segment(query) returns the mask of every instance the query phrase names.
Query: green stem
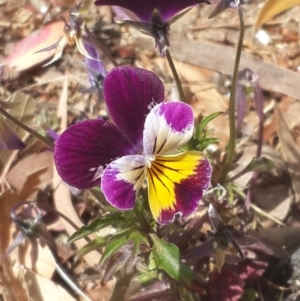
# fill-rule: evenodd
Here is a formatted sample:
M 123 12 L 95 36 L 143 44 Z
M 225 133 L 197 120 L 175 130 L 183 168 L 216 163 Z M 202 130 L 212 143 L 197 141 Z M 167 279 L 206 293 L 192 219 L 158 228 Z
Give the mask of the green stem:
M 167 60 L 172 72 L 173 76 L 174 79 L 178 90 L 180 100 L 184 102 L 186 102 L 185 96 L 183 91 L 182 87 L 177 71 L 170 53 L 169 49 L 167 48 L 165 51 Z
M 238 76 L 240 60 L 242 51 L 244 35 L 244 22 L 243 13 L 241 7 L 238 8 L 240 27 L 240 31 L 239 38 L 236 55 L 234 69 L 230 94 L 229 107 L 229 122 L 230 136 L 229 140 L 228 151 L 223 169 L 221 173 L 219 181 L 221 184 L 224 183 L 233 161 L 236 144 L 236 130 L 235 111 L 235 107 L 236 89 L 238 80 Z
M 27 132 L 34 136 L 43 142 L 52 149 L 54 149 L 54 147 L 53 142 L 38 133 L 20 121 L 16 119 L 11 115 L 7 112 L 0 106 L 0 114 L 1 112 L 4 116 L 15 124 L 23 129 Z

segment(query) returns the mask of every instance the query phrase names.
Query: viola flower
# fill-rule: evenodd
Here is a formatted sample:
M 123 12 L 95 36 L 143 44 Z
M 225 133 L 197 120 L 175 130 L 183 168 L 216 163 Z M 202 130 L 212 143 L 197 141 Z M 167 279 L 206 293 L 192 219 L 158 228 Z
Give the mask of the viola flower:
M 124 66 L 113 69 L 104 80 L 103 89 L 108 109 L 114 124 L 99 119 L 80 122 L 68 128 L 57 140 L 55 150 L 55 161 L 58 172 L 64 181 L 70 185 L 82 189 L 93 187 L 100 184 L 103 194 L 111 205 L 122 210 L 128 210 L 133 208 L 138 190 L 147 181 L 149 205 L 155 220 L 163 224 L 171 223 L 177 217 L 183 217 L 192 213 L 196 208 L 204 193 L 209 187 L 211 175 L 211 167 L 209 161 L 199 151 L 175 152 L 182 146 L 190 140 L 193 134 L 194 126 L 193 113 L 191 107 L 184 103 L 172 101 L 168 102 L 163 102 L 164 91 L 163 84 L 155 74 L 149 71 L 138 68 Z
M 126 23 L 136 26 L 144 32 L 154 37 L 157 45 L 161 54 L 164 55 L 164 48 L 169 46 L 169 44 L 167 36 L 170 30 L 169 26 L 173 17 L 189 7 L 202 3 L 210 4 L 210 0 L 149 0 L 145 1 L 123 0 L 96 0 L 94 5 L 112 5 L 117 15 L 122 19 L 126 19 Z M 125 10 L 120 10 L 114 6 L 119 6 Z M 176 16 L 173 20 L 177 20 Z M 127 10 L 131 11 L 132 13 L 128 12 Z M 140 22 L 134 22 L 138 20 Z

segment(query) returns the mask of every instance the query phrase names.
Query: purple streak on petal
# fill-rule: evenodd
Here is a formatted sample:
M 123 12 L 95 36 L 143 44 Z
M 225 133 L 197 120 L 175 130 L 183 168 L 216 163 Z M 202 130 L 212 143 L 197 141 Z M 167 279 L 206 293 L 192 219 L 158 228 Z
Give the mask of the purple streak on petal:
M 158 221 L 162 224 L 168 224 L 172 222 L 176 218 L 184 217 L 188 216 L 195 211 L 205 192 L 209 187 L 211 179 L 211 175 L 212 169 L 208 160 L 204 156 L 200 163 L 197 167 L 194 175 L 184 180 L 179 183 L 175 183 L 176 207 L 172 210 L 166 210 L 162 211 Z
M 129 10 L 139 17 L 142 21 L 146 22 L 150 22 L 152 13 L 155 7 L 159 11 L 162 17 L 162 21 L 167 21 L 182 10 L 188 7 L 201 3 L 205 3 L 210 4 L 209 0 L 147 0 L 143 1 L 139 0 L 96 0 L 94 5 L 113 5 L 120 6 Z
M 25 148 L 26 145 L 23 142 L 13 131 L 6 123 L 1 116 L 0 121 L 0 149 L 3 150 L 15 150 Z
M 100 184 L 100 171 L 106 167 L 110 162 L 119 157 L 132 153 L 134 147 L 128 139 L 120 132 L 116 126 L 103 120 L 97 119 L 79 122 L 69 128 L 60 135 L 55 145 L 55 151 L 54 158 L 57 170 L 62 179 L 68 184 L 79 189 L 85 189 L 93 187 Z
M 142 147 L 142 138 L 145 119 L 152 106 L 163 101 L 164 97 L 164 88 L 162 83 L 158 77 L 153 73 L 144 69 L 127 66 L 121 66 L 113 69 L 107 76 L 104 81 L 104 94 L 109 112 L 113 120 L 117 126 L 132 142 L 136 147 L 136 151 Z
M 144 156 L 137 155 L 135 156 L 125 156 L 115 161 L 108 165 L 103 174 L 101 185 L 101 189 L 107 200 L 110 204 L 119 209 L 126 210 L 132 209 L 134 206 L 136 195 L 136 193 L 144 182 L 145 174 L 145 160 Z
M 144 155 L 162 155 L 171 154 L 190 140 L 193 134 L 193 128 L 194 124 L 192 108 L 188 105 L 180 102 L 172 102 L 162 103 L 154 107 L 148 115 L 145 122 L 143 138 Z

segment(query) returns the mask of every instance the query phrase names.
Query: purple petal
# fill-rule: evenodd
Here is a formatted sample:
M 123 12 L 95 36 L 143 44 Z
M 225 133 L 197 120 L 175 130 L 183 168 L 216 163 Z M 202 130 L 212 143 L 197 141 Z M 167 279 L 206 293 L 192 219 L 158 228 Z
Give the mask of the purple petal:
M 84 43 L 85 49 L 90 56 L 91 57 L 95 59 L 92 59 L 85 57 L 84 61 L 85 61 L 86 66 L 88 67 L 88 71 L 91 83 L 93 85 L 95 80 L 98 75 L 102 75 L 103 79 L 106 75 L 106 70 L 104 65 L 95 47 L 92 46 L 92 45 L 85 41 Z
M 125 156 L 119 159 L 114 161 L 108 165 L 104 172 L 102 177 L 101 188 L 103 193 L 110 204 L 119 209 L 125 210 L 132 209 L 134 206 L 136 195 L 136 193 L 142 185 L 144 181 L 145 177 L 145 157 L 141 155 L 137 155 L 135 156 Z
M 88 120 L 77 123 L 69 128 L 61 134 L 56 143 L 55 148 L 55 153 L 54 157 L 57 170 L 62 179 L 68 184 L 79 189 L 85 189 L 93 187 L 100 184 L 101 171 L 112 161 L 117 158 L 132 153 L 134 147 L 128 139 L 120 132 L 116 126 L 103 120 L 97 119 L 95 120 Z
M 114 19 L 116 22 L 121 20 L 122 21 L 127 20 L 136 21 L 140 21 L 139 19 L 132 11 L 128 10 L 125 8 L 117 6 L 112 6 L 112 8 L 115 14 L 115 18 Z
M 205 3 L 210 4 L 208 0 L 150 0 L 143 1 L 139 0 L 133 1 L 135 0 L 96 0 L 94 5 L 111 5 L 120 6 L 129 10 L 139 17 L 142 21 L 146 22 L 150 22 L 153 11 L 156 7 L 160 13 L 163 21 L 167 21 L 180 11 L 188 7 L 201 3 Z
M 121 66 L 113 69 L 107 76 L 104 81 L 104 94 L 111 117 L 117 126 L 139 150 L 142 146 L 142 138 L 145 119 L 150 110 L 154 105 L 163 101 L 164 97 L 164 88 L 162 83 L 158 77 L 153 73 L 144 69 L 127 66 Z
M 146 118 L 143 138 L 144 154 L 147 155 L 163 155 L 170 154 L 189 141 L 193 134 L 194 124 L 193 113 L 191 107 L 185 103 L 169 101 L 169 102 L 160 104 L 154 107 Z

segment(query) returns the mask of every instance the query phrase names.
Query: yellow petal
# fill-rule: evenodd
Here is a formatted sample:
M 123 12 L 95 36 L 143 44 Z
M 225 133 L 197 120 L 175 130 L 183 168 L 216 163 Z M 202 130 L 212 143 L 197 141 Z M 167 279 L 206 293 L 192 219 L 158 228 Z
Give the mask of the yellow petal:
M 152 162 L 151 166 L 147 171 L 147 175 L 149 202 L 150 208 L 155 219 L 159 222 L 163 224 L 171 223 L 176 217 L 186 216 L 192 213 L 196 208 L 204 193 L 209 187 L 211 176 L 211 167 L 209 162 L 199 151 L 191 151 L 177 155 L 156 157 L 155 161 Z

